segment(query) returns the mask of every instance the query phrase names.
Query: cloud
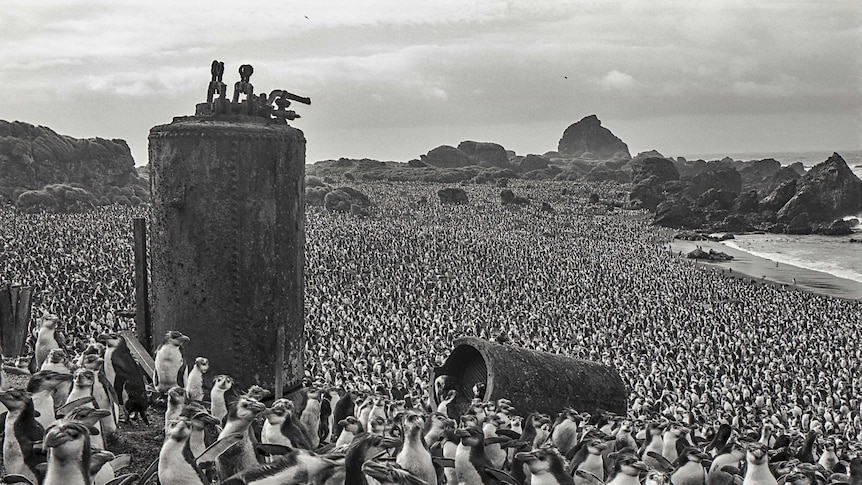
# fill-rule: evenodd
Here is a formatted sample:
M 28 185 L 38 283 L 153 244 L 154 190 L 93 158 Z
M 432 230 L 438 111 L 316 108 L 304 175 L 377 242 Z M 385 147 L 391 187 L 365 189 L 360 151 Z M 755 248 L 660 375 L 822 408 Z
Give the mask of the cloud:
M 606 90 L 621 91 L 628 91 L 637 86 L 637 83 L 631 75 L 615 70 L 611 70 L 600 81 L 602 88 Z

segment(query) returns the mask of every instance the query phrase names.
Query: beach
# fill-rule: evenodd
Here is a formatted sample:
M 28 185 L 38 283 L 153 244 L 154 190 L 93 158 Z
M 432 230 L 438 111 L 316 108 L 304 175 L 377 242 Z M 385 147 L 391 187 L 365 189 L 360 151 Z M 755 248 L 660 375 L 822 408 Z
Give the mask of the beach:
M 774 283 L 801 290 L 840 298 L 862 300 L 862 282 L 852 279 L 771 259 L 743 250 L 735 239 L 722 242 L 673 240 L 670 245 L 675 255 L 681 253 L 684 259 L 687 253 L 699 247 L 708 252 L 711 249 L 731 255 L 735 259 L 727 262 L 713 262 L 698 260 L 699 264 L 724 272 L 727 276 L 751 278 L 759 282 Z

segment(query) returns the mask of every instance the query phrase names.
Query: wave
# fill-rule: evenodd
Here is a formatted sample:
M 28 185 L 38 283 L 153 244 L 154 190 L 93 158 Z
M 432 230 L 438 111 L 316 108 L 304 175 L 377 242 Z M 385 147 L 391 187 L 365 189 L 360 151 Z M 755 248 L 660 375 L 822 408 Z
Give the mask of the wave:
M 760 250 L 754 250 L 739 245 L 737 241 L 733 240 L 728 240 L 721 243 L 729 247 L 752 255 L 753 256 L 788 265 L 829 274 L 841 278 L 852 280 L 858 282 L 862 282 L 862 273 L 839 265 L 839 261 L 814 261 L 793 253 L 783 252 L 776 252 Z

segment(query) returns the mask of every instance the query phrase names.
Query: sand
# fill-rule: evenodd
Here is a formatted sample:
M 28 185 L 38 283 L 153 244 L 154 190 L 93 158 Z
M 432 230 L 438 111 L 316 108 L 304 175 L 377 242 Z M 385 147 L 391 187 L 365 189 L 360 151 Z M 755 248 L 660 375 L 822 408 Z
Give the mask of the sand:
M 699 246 L 705 251 L 712 249 L 728 254 L 734 257 L 733 261 L 712 263 L 707 261 L 699 260 L 703 265 L 721 270 L 729 276 L 745 277 L 768 283 L 773 283 L 811 292 L 840 298 L 862 300 L 862 282 L 839 277 L 823 272 L 803 268 L 762 258 L 717 242 L 707 241 L 695 241 L 673 240 L 671 246 L 676 255 L 682 250 L 682 257 Z

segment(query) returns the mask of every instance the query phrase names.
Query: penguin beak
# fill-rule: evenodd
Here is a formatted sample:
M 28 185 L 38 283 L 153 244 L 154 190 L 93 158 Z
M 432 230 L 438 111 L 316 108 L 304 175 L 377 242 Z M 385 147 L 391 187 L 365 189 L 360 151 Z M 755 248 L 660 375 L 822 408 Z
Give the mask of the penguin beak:
M 605 450 L 609 447 L 606 444 L 602 443 L 598 443 L 594 445 L 597 449 L 601 450 Z
M 636 461 L 630 464 L 630 466 L 642 472 L 646 472 L 648 471 L 648 467 L 647 466 L 644 462 L 640 461 Z
M 349 421 L 347 419 L 343 419 L 339 421 L 338 422 L 338 423 L 340 426 L 345 427 L 349 425 Z
M 72 440 L 72 438 L 66 433 L 57 428 L 55 428 L 48 432 L 44 440 L 44 446 L 50 448 L 59 446 L 63 444 Z
M 521 461 L 526 462 L 532 461 L 536 459 L 536 455 L 532 452 L 519 452 L 514 455 L 514 458 Z
M 458 429 L 456 430 L 455 431 L 455 436 L 459 437 L 460 438 L 469 437 L 470 435 L 469 431 L 465 429 Z
M 102 333 L 104 334 L 100 334 L 96 337 L 96 341 L 105 345 L 110 338 L 110 335 L 106 334 Z

